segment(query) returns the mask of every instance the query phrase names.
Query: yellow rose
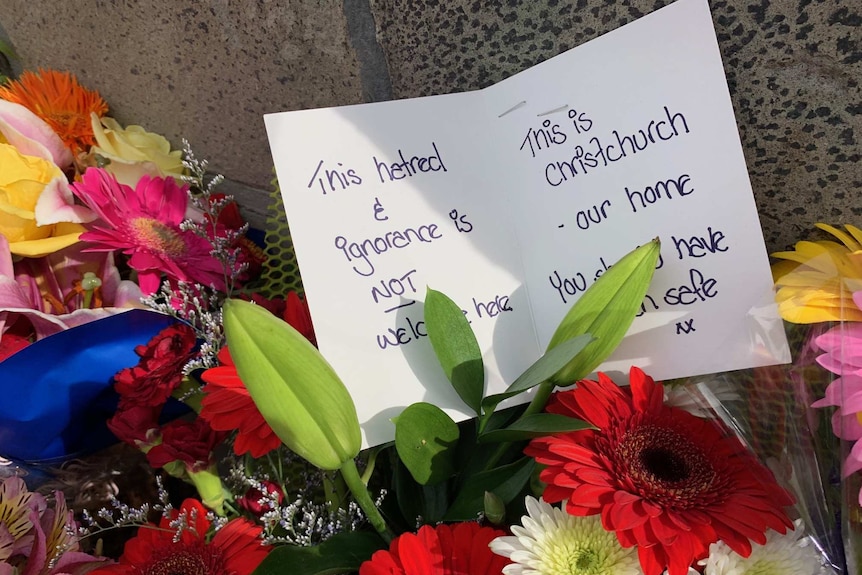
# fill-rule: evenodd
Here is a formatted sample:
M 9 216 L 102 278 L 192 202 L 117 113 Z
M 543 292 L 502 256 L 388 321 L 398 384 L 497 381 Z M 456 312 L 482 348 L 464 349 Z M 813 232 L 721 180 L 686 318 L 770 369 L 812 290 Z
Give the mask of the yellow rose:
M 97 144 L 91 150 L 91 155 L 97 155 L 110 161 L 104 168 L 116 177 L 119 182 L 134 187 L 143 175 L 166 177 L 171 176 L 178 180 L 184 172 L 181 150 L 171 151 L 169 142 L 163 136 L 146 131 L 141 126 L 131 125 L 124 129 L 114 119 L 106 117 L 100 118 L 95 114 L 91 114 L 91 124 Z
M 47 187 L 65 181 L 65 176 L 61 170 L 51 162 L 41 158 L 22 154 L 14 147 L 8 144 L 0 144 L 0 234 L 4 235 L 10 244 L 10 251 L 14 254 L 29 257 L 39 257 L 59 250 L 77 242 L 79 234 L 85 230 L 82 226 L 65 222 L 39 226 L 36 221 L 35 211 L 37 202 Z

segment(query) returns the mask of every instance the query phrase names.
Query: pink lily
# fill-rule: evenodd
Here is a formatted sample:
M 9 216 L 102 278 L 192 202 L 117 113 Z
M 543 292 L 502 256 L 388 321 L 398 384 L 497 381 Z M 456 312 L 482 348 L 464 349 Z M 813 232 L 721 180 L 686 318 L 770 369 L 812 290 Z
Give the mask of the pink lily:
M 7 239 L 0 234 L 0 335 L 6 330 L 10 316 L 20 314 L 32 323 L 37 340 L 63 330 L 123 311 L 135 305 L 141 296 L 140 289 L 132 281 L 121 281 L 111 253 L 104 254 L 84 253 L 80 244 L 40 258 L 25 258 L 13 264 Z M 103 307 L 93 309 L 83 306 L 83 297 L 76 293 L 75 281 L 80 279 L 88 272 L 92 273 L 102 282 L 100 287 Z
M 96 557 L 80 551 L 76 538 L 68 532 L 67 526 L 75 526 L 72 512 L 68 510 L 63 493 L 59 491 L 54 491 L 54 508 L 48 508 L 41 514 L 31 511 L 30 518 L 35 535 L 33 545 L 27 554 L 27 560 L 21 572 L 22 575 L 52 575 L 85 573 L 108 559 L 104 557 Z

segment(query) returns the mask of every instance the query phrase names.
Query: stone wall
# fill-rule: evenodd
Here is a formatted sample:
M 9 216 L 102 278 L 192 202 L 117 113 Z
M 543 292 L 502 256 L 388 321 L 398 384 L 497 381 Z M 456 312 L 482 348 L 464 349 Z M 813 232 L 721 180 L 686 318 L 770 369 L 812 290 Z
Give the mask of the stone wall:
M 138 123 L 173 140 L 189 139 L 198 156 L 209 158 L 213 170 L 224 174 L 253 221 L 261 222 L 273 171 L 262 119 L 263 113 L 428 95 L 482 88 L 664 6 L 666 0 L 546 0 L 534 2 L 473 0 L 237 0 L 0 0 L 0 35 L 13 43 L 25 68 L 49 67 L 73 71 L 89 87 L 98 90 L 111 105 L 111 114 L 122 123 Z M 816 221 L 862 223 L 862 172 L 859 139 L 862 135 L 862 8 L 857 0 L 709 0 L 768 249 L 780 250 L 806 234 Z

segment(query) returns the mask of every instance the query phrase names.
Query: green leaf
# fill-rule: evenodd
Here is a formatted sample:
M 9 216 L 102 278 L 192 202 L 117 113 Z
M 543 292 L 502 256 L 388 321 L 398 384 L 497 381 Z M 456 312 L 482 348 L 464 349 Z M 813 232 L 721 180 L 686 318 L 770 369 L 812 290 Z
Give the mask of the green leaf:
M 261 307 L 241 300 L 227 300 L 223 307 L 225 332 L 228 346 L 239 375 L 263 417 L 287 447 L 317 467 L 328 470 L 339 469 L 345 461 L 353 459 L 359 452 L 361 445 L 361 433 L 354 403 L 348 391 L 332 368 L 312 344 L 288 324 Z
M 435 524 L 441 520 L 449 505 L 449 483 L 444 481 L 433 485 L 419 485 L 401 461 L 396 461 L 392 471 L 393 479 L 393 488 L 398 510 L 407 523 L 402 530 L 415 530 L 417 523 Z M 386 515 L 391 524 L 392 516 Z M 389 500 L 388 496 L 384 501 L 384 505 Z
M 13 47 L 8 43 L 0 39 L 0 53 L 4 56 L 9 60 L 15 60 L 19 59 L 19 58 Z
M 582 351 L 594 339 L 588 334 L 583 334 L 566 341 L 549 350 L 533 364 L 507 388 L 505 392 L 489 396 L 483 399 L 482 404 L 484 412 L 493 411 L 500 402 L 530 389 L 548 380 Z
M 428 288 L 424 308 L 424 318 L 427 332 L 436 356 L 453 387 L 463 401 L 478 414 L 484 390 L 485 375 L 481 352 L 474 334 L 463 312 L 458 305 L 441 292 Z
M 473 520 L 484 508 L 485 492 L 492 492 L 506 504 L 512 501 L 522 490 L 529 480 L 536 463 L 532 458 L 524 457 L 516 462 L 473 475 L 467 479 L 452 505 L 445 515 L 444 520 L 449 521 L 462 521 Z
M 657 238 L 626 255 L 600 276 L 575 303 L 559 325 L 548 346 L 549 350 L 572 338 L 585 333 L 591 334 L 595 339 L 587 348 L 550 379 L 557 385 L 570 385 L 588 375 L 609 356 L 620 343 L 639 310 L 650 284 L 660 252 L 660 242 Z
M 317 546 L 307 547 L 284 545 L 273 548 L 251 575 L 282 575 L 287 572 L 293 575 L 334 575 L 358 571 L 361 564 L 370 558 L 375 551 L 386 548 L 383 541 L 376 533 L 364 531 L 340 532 Z
M 407 407 L 395 420 L 396 429 L 395 442 L 397 452 L 401 460 L 418 483 L 425 485 L 444 481 L 455 473 L 455 449 L 460 433 L 457 424 L 444 412 L 436 406 L 428 403 L 416 403 Z
M 544 413 L 537 413 L 523 416 L 507 428 L 490 431 L 479 436 L 478 442 L 485 443 L 506 441 L 510 442 L 534 438 L 555 433 L 562 433 L 584 429 L 592 427 L 581 419 L 571 418 L 563 415 Z

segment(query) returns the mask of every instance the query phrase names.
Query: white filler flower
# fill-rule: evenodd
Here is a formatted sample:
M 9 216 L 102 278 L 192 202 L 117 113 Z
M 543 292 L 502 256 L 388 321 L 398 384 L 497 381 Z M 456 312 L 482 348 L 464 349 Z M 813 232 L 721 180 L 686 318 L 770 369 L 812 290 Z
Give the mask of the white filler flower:
M 542 501 L 528 496 L 525 501 L 528 515 L 521 518 L 523 526 L 512 526 L 513 536 L 498 537 L 489 544 L 494 553 L 508 557 L 514 562 L 503 569 L 504 575 L 642 575 L 635 548 L 622 549 L 614 533 L 603 530 L 599 515 L 584 517 L 573 516 Z
M 723 541 L 710 545 L 709 558 L 699 563 L 705 566 L 705 575 L 816 575 L 822 572 L 820 558 L 815 546 L 810 544 L 809 538 L 802 538 L 803 530 L 801 520 L 796 520 L 794 531 L 790 531 L 785 535 L 770 530 L 767 535 L 766 545 L 753 544 L 752 554 L 746 559 L 732 551 Z

